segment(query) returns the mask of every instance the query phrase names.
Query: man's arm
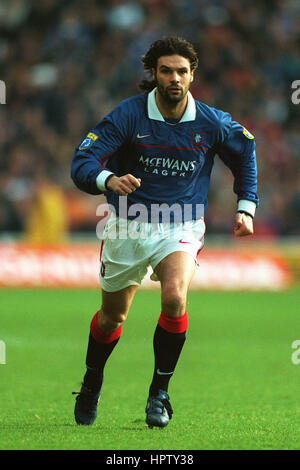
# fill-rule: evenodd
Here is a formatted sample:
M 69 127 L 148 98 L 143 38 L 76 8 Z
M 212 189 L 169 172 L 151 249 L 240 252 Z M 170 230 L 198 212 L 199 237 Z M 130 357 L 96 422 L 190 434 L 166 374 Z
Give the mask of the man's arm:
M 224 140 L 218 147 L 217 153 L 224 163 L 229 167 L 233 174 L 234 178 L 234 183 L 233 187 L 234 191 L 237 195 L 238 202 L 236 218 L 236 223 L 234 229 L 235 236 L 244 236 L 254 234 L 253 225 L 253 220 L 259 201 L 257 194 L 257 169 L 254 137 L 243 127 L 238 123 L 233 121 L 229 132 Z
M 95 126 L 80 143 L 76 148 L 71 167 L 71 177 L 78 188 L 90 194 L 101 194 L 109 188 L 121 195 L 127 193 L 134 188 L 138 187 L 138 182 L 133 179 L 132 175 L 126 175 L 120 180 L 110 169 L 111 163 L 116 157 L 118 150 L 124 145 L 128 138 L 130 127 L 127 107 L 121 104 Z

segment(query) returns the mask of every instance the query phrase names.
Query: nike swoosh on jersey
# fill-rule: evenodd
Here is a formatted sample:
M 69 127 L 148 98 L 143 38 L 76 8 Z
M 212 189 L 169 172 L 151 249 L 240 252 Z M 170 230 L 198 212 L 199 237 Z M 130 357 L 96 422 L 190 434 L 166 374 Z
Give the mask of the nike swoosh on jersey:
M 157 369 L 157 374 L 160 375 L 169 375 L 173 374 L 173 370 L 172 372 L 161 372 L 160 369 Z
M 153 134 L 140 135 L 138 132 L 137 137 L 138 138 L 140 139 L 151 136 Z
M 191 244 L 191 242 L 180 240 L 179 239 L 179 243 L 186 243 Z

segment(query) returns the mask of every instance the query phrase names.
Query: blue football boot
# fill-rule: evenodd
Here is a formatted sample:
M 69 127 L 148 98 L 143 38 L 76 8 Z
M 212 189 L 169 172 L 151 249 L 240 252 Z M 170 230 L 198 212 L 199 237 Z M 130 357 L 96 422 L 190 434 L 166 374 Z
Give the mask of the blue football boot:
M 157 427 L 163 427 L 167 426 L 169 422 L 172 417 L 173 411 L 171 405 L 169 401 L 169 396 L 167 392 L 160 389 L 156 396 L 149 396 L 147 403 L 145 413 L 146 411 L 146 422 L 150 428 Z
M 72 394 L 77 394 L 74 412 L 76 423 L 79 425 L 92 425 L 97 417 L 97 407 L 100 395 L 101 390 L 96 394 L 91 391 L 82 384 L 80 392 L 72 392 Z

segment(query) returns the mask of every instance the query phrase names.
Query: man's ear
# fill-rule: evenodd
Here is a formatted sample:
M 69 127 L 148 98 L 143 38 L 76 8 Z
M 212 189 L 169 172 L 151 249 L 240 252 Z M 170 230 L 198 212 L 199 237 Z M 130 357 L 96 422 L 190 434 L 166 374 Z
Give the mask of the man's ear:
M 153 80 L 156 80 L 156 69 L 154 68 L 151 69 L 152 75 Z
M 194 78 L 194 70 L 192 70 L 191 73 L 191 82 L 193 82 Z

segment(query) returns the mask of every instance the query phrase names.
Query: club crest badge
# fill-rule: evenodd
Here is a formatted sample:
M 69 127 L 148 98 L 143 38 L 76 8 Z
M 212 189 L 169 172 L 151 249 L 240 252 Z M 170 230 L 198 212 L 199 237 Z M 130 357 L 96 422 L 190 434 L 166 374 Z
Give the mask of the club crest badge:
M 196 147 L 202 146 L 204 142 L 204 132 L 202 131 L 194 131 L 192 134 L 192 145 Z

